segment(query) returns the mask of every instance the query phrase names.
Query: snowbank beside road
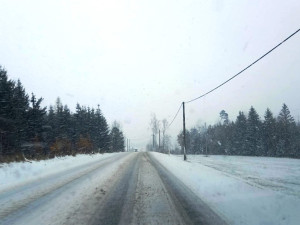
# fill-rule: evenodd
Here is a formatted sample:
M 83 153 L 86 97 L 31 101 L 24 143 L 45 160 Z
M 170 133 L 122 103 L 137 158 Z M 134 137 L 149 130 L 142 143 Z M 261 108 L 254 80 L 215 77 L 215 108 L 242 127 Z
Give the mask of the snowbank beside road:
M 184 183 L 196 194 L 220 215 L 224 217 L 230 224 L 299 224 L 300 218 L 300 196 L 299 192 L 300 188 L 299 180 L 300 176 L 300 160 L 268 158 L 224 156 L 211 156 L 207 157 L 199 156 L 188 156 L 189 162 L 184 162 L 182 157 L 174 156 L 170 156 L 158 153 L 152 153 L 155 158 Z M 294 183 L 291 184 L 292 178 Z
M 226 175 L 241 179 L 256 186 L 263 188 L 267 188 L 287 194 L 299 197 L 300 195 L 300 160 L 298 159 L 263 157 L 232 156 L 209 156 L 207 157 L 199 155 L 190 155 L 188 159 L 190 162 L 197 163 L 210 167 L 225 173 Z
M 1 164 L 0 171 L 0 191 L 6 190 L 15 186 L 22 185 L 33 181 L 42 178 L 67 170 L 80 166 L 86 165 L 97 161 L 111 157 L 119 153 L 108 153 L 106 154 L 80 155 L 76 155 L 76 157 L 70 156 L 60 157 L 47 160 L 35 161 L 31 162 L 18 162 L 6 164 L 7 163 Z
M 121 153 L 111 153 L 113 154 L 83 156 L 79 156 L 77 160 L 73 161 L 74 158 L 65 157 L 53 160 L 64 160 L 64 162 L 59 161 L 52 167 L 49 161 L 42 161 L 48 166 L 47 169 L 53 168 L 56 172 L 50 175 L 45 172 L 39 174 L 40 179 L 35 178 L 31 181 L 22 182 L 18 182 L 15 187 L 0 192 L 0 223 L 4 225 L 19 224 L 30 224 L 35 225 L 43 224 L 47 225 L 72 224 L 86 224 L 91 217 L 97 214 L 101 199 L 104 199 L 107 191 L 110 190 L 118 177 L 119 171 L 133 158 L 135 154 Z M 38 168 L 39 162 L 33 162 L 32 169 L 34 171 Z M 63 165 L 69 165 L 67 168 Z

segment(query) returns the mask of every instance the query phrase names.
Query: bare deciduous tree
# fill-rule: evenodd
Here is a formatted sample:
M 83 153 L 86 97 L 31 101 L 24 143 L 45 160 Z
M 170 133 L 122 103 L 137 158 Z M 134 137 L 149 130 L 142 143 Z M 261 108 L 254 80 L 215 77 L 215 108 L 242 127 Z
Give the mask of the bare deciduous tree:
M 157 145 L 156 137 L 159 131 L 160 122 L 157 118 L 155 113 L 152 113 L 151 116 L 150 127 L 154 136 L 154 149 L 156 149 Z
M 167 142 L 168 140 L 166 135 L 166 131 L 169 125 L 168 121 L 166 120 L 168 119 L 163 119 L 162 121 L 162 125 L 163 141 L 162 140 L 163 148 L 163 152 L 166 152 L 164 151 L 169 149 L 167 149 L 168 145 L 167 147 Z

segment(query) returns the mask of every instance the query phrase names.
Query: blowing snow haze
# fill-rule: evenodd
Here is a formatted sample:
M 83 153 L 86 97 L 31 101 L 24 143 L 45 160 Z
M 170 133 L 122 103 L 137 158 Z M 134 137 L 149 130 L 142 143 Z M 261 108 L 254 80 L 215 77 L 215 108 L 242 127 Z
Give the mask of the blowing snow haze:
M 116 120 L 120 122 L 125 136 L 132 139 L 132 145 L 142 149 L 151 139 L 150 119 L 153 112 L 158 119 L 171 121 L 182 101 L 188 101 L 210 90 L 241 70 L 294 32 L 300 28 L 300 2 L 296 0 L 278 1 L 221 1 L 167 1 L 163 0 L 141 1 L 101 1 L 97 0 L 75 1 L 0 0 L 1 7 L 0 22 L 0 64 L 9 72 L 9 77 L 15 80 L 20 79 L 28 92 L 44 98 L 43 105 L 49 107 L 58 97 L 74 111 L 77 102 L 83 105 L 97 108 L 98 103 L 109 124 Z M 207 96 L 186 106 L 186 120 L 188 128 L 205 123 L 211 124 L 219 121 L 219 112 L 224 109 L 228 114 L 230 120 L 235 120 L 239 110 L 247 112 L 251 106 L 255 107 L 261 117 L 268 106 L 276 116 L 285 102 L 288 106 L 292 114 L 297 121 L 300 114 L 299 94 L 300 72 L 300 35 L 297 34 L 265 58 L 226 85 Z M 182 127 L 181 111 L 171 128 L 167 132 L 173 137 L 172 144 Z

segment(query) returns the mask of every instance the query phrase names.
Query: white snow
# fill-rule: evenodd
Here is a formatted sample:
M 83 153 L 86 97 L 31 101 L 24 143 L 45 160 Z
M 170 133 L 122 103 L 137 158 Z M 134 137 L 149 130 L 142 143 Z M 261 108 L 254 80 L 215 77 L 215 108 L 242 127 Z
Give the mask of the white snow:
M 83 224 L 87 219 L 95 210 L 95 208 L 110 186 L 111 180 L 115 177 L 121 165 L 134 155 L 133 154 L 121 153 L 107 153 L 109 154 L 81 155 L 74 157 L 62 157 L 43 161 L 28 163 L 14 163 L 1 165 L 0 170 L 1 187 L 0 194 L 0 219 L 5 218 L 4 224 L 29 224 L 36 225 L 43 224 L 47 225 L 72 224 Z M 14 215 L 15 210 L 19 210 L 16 215 Z M 47 201 L 47 205 L 42 203 Z
M 188 162 L 183 161 L 183 156 L 171 156 L 158 153 L 152 153 L 160 163 L 161 163 L 170 171 L 183 182 L 195 193 L 230 224 L 286 224 L 293 225 L 299 224 L 300 218 L 300 160 L 296 159 L 260 157 L 224 156 L 210 156 L 206 157 L 201 155 L 194 156 L 188 155 Z
M 300 218 L 300 160 L 296 159 L 260 157 L 226 156 L 216 156 L 188 155 L 188 162 L 183 161 L 183 156 L 168 155 L 157 153 L 151 153 L 161 163 L 184 183 L 197 195 L 230 224 L 277 224 L 294 225 L 299 224 Z M 81 155 L 59 158 L 31 163 L 27 162 L 4 164 L 0 164 L 0 195 L 14 187 L 18 187 L 27 184 L 31 185 L 29 190 L 24 190 L 12 199 L 4 199 L 3 204 L 9 206 L 8 201 L 26 205 L 27 197 L 43 195 L 43 189 L 46 193 L 53 187 L 46 182 L 49 177 L 63 176 L 55 179 L 55 185 L 62 183 L 67 179 L 72 179 L 78 171 L 92 170 L 99 163 L 103 163 L 105 159 L 111 158 L 113 163 L 89 176 L 87 182 L 79 183 L 69 188 L 66 195 L 48 198 L 49 204 L 44 206 L 39 210 L 28 215 L 28 222 L 39 225 L 41 221 L 46 221 L 50 224 L 58 224 L 75 210 L 82 211 L 86 209 L 89 212 L 86 206 L 79 204 L 86 199 L 88 203 L 97 195 L 99 188 L 105 189 L 107 182 L 118 170 L 119 166 L 131 156 L 130 154 L 118 161 L 114 161 L 118 153 L 111 154 Z M 34 182 L 43 179 L 42 183 L 36 186 Z
M 23 185 L 45 177 L 47 176 L 56 174 L 60 172 L 80 166 L 90 164 L 99 160 L 114 156 L 114 155 L 118 153 L 109 153 L 105 154 L 98 154 L 88 155 L 80 154 L 75 157 L 71 156 L 59 157 L 47 160 L 36 161 L 30 162 L 20 162 L 8 163 L 0 164 L 0 192 L 5 190 L 10 189 L 16 186 Z

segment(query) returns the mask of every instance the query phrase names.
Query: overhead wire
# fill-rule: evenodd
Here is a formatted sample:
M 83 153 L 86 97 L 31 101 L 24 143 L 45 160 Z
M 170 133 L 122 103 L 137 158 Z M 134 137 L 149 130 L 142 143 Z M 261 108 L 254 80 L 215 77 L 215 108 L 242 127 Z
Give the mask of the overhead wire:
M 195 98 L 188 101 L 183 102 L 186 103 L 190 103 L 203 97 L 204 97 L 212 92 L 216 90 L 230 81 L 238 76 L 246 70 L 253 66 L 255 64 L 259 61 L 265 57 L 281 45 L 292 37 L 300 31 L 300 29 L 297 30 L 282 41 L 274 47 L 257 59 L 239 72 L 231 77 L 227 80 L 222 83 L 216 87 L 205 93 Z M 183 104 L 182 102 L 171 122 L 168 126 L 168 128 L 172 125 L 178 115 L 179 112 Z
M 270 50 L 256 60 L 239 72 L 227 80 L 216 87 L 205 93 L 206 94 L 200 95 L 200 96 L 185 102 L 185 103 L 189 103 L 199 99 L 209 94 L 227 83 L 239 75 L 252 66 L 269 54 L 293 36 L 300 31 L 300 29 L 299 29 L 293 33 Z
M 168 126 L 168 129 L 170 127 L 176 118 L 182 106 L 182 103 L 181 103 L 179 108 L 171 122 Z

